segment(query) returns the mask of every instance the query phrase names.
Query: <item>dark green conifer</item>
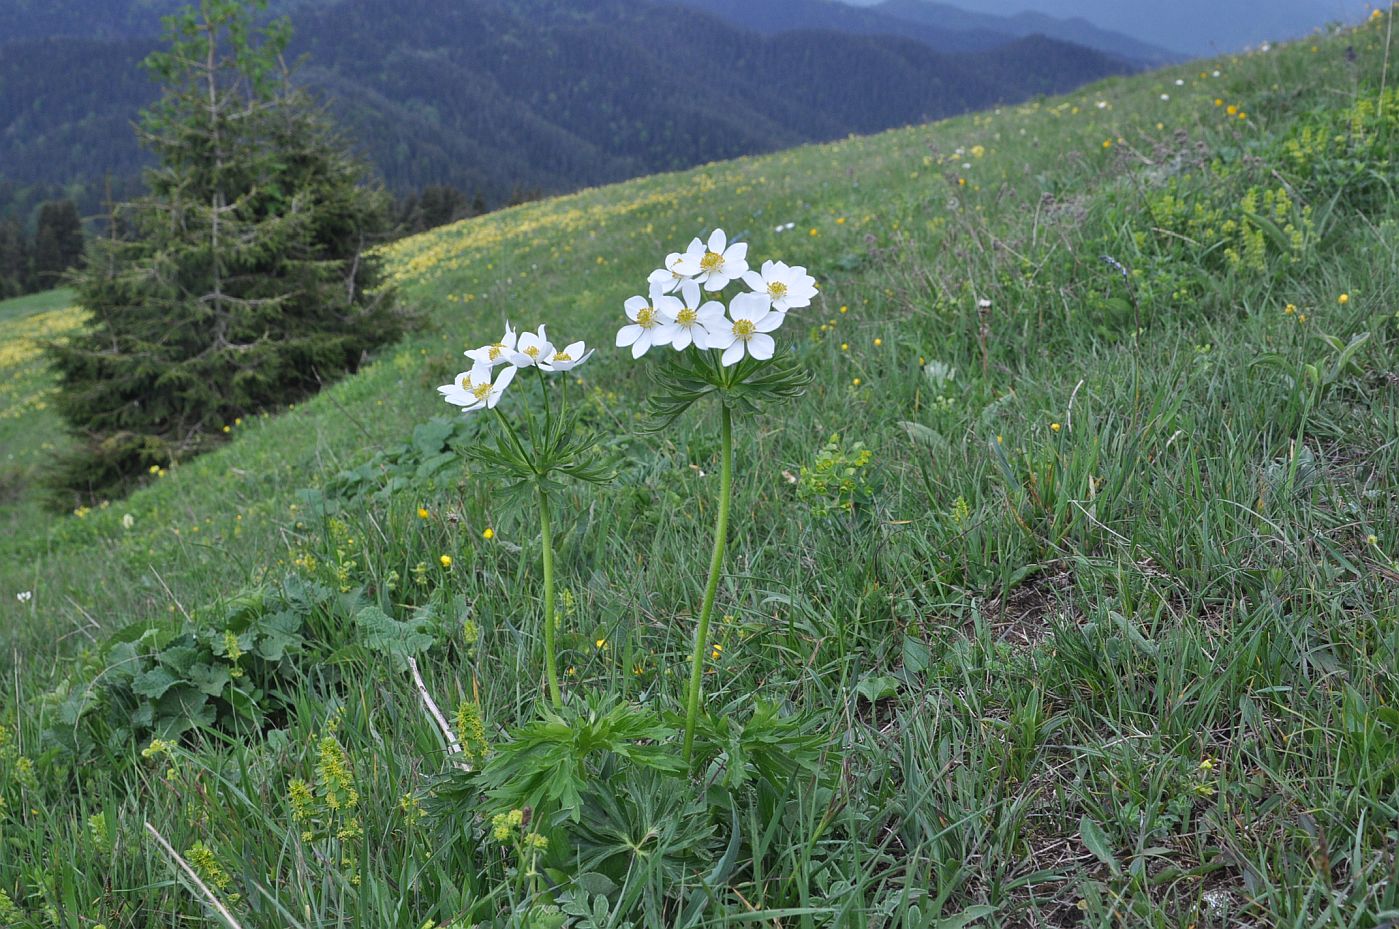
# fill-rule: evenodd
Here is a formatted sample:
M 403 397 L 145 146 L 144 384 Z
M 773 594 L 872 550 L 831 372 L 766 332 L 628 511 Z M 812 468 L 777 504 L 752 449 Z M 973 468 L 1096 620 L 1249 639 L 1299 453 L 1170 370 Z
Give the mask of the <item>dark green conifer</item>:
M 30 289 L 38 290 L 58 286 L 65 272 L 79 266 L 83 260 L 84 240 L 81 220 L 73 200 L 59 200 L 43 204 L 39 211 L 31 254 L 33 278 Z
M 116 494 L 153 468 L 197 454 L 217 442 L 234 419 L 292 401 L 357 368 L 371 350 L 399 337 L 405 324 L 373 248 L 385 229 L 389 204 L 382 190 L 364 185 L 364 168 L 348 155 L 320 110 L 292 85 L 282 57 L 290 32 L 284 19 L 259 29 L 248 6 L 236 0 L 205 0 L 166 20 L 167 50 L 150 55 L 145 64 L 163 85 L 163 97 L 143 115 L 139 135 L 160 162 L 146 177 L 148 194 L 117 209 L 119 235 L 98 240 L 76 282 L 79 302 L 92 314 L 84 334 L 50 348 L 60 382 L 57 406 L 81 444 L 76 453 L 58 465 L 52 478 L 62 502 Z

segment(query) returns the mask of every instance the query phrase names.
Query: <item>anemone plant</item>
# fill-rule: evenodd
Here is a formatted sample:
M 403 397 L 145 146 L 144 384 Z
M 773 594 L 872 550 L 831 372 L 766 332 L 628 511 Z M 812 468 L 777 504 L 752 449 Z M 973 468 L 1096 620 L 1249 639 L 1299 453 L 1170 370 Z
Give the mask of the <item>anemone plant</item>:
M 648 296 L 634 296 L 623 303 L 628 322 L 616 334 L 617 347 L 630 347 L 633 358 L 639 358 L 653 348 L 674 348 L 653 372 L 656 389 L 648 400 L 655 430 L 666 428 L 699 399 L 712 395 L 720 404 L 721 452 L 720 483 L 711 557 L 694 638 L 683 741 L 684 761 L 691 761 L 695 730 L 702 698 L 703 661 L 716 594 L 726 552 L 732 495 L 734 413 L 751 415 L 799 396 L 810 381 L 810 373 L 799 365 L 791 351 L 778 352 L 774 334 L 784 323 L 788 312 L 809 306 L 818 289 L 805 268 L 767 260 L 757 272 L 749 268 L 746 243 L 730 243 L 724 231 L 716 228 L 705 241 L 695 237 L 684 252 L 671 253 L 648 278 Z M 736 293 L 726 306 L 716 298 L 735 281 L 747 285 L 748 291 Z
M 512 497 L 534 495 L 539 519 L 543 581 L 544 645 L 547 686 L 552 704 L 558 709 L 563 703 L 557 668 L 554 563 L 550 494 L 562 489 L 557 477 L 568 477 L 592 483 L 603 483 L 611 476 L 597 451 L 597 436 L 581 427 L 568 404 L 567 379 L 563 379 L 558 405 L 551 403 L 548 376 L 567 371 L 587 361 L 594 353 L 580 340 L 559 349 L 549 341 L 544 324 L 533 332 L 518 333 L 508 324 L 501 340 L 464 353 L 474 364 L 470 370 L 459 374 L 453 383 L 438 388 L 445 400 L 469 413 L 484 410 L 493 412 L 499 427 L 493 445 L 484 444 L 471 450 L 468 455 L 507 481 L 506 494 Z M 537 379 L 543 412 L 538 418 L 527 404 L 521 417 L 508 417 L 497 407 L 507 388 L 522 374 Z

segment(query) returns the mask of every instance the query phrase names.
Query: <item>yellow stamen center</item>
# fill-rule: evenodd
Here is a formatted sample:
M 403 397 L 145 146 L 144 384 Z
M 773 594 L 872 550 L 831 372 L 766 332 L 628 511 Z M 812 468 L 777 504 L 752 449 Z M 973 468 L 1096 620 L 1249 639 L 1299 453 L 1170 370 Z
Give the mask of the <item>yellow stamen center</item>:
M 768 285 L 769 294 L 772 300 L 779 300 L 785 297 L 788 291 L 787 284 L 780 282 L 773 282 Z
M 676 322 L 681 325 L 687 327 L 694 325 L 697 320 L 697 313 L 694 309 L 686 307 L 681 310 L 677 315 Z
M 490 382 L 482 382 L 484 383 L 472 387 L 471 392 L 476 400 L 484 400 L 489 394 L 492 386 Z
M 636 319 L 636 323 L 643 328 L 650 328 L 655 325 L 655 313 L 654 308 L 647 306 L 638 310 Z
M 733 322 L 733 333 L 736 337 L 745 342 L 751 339 L 755 331 L 755 327 L 753 322 L 745 319 L 741 319 Z
M 554 362 L 565 362 L 573 360 L 571 356 L 564 352 L 556 352 L 553 359 Z
M 540 351 L 538 347 L 534 346 L 530 346 L 523 349 L 523 353 L 533 359 L 537 359 Z
M 700 261 L 700 266 L 703 271 L 714 271 L 722 267 L 724 260 L 721 254 L 711 251 L 707 251 Z

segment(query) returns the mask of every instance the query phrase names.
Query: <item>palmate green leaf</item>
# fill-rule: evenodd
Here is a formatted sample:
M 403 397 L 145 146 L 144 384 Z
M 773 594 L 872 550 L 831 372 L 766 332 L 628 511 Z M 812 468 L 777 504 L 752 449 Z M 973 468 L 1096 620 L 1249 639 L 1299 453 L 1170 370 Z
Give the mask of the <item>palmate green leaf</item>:
M 548 814 L 556 811 L 578 822 L 583 793 L 599 775 L 601 763 L 610 756 L 625 759 L 639 766 L 667 773 L 681 773 L 685 766 L 670 744 L 676 730 L 662 723 L 650 710 L 622 703 L 609 708 L 597 704 L 565 709 L 561 714 L 550 713 L 513 731 L 511 740 L 499 746 L 480 775 L 490 796 L 507 809 L 529 807 Z
M 362 607 L 355 615 L 355 622 L 360 634 L 360 642 L 371 651 L 388 655 L 398 671 L 405 671 L 408 666 L 408 659 L 424 652 L 434 644 L 434 639 L 430 632 L 430 623 L 420 618 L 402 622 L 393 619 L 376 605 Z

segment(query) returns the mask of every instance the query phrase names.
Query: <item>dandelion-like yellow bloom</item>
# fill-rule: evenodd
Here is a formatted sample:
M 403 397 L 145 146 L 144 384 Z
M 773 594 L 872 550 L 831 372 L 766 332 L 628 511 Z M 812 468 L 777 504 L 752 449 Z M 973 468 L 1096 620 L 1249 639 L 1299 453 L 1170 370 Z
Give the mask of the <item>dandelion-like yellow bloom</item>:
M 875 347 L 881 347 L 883 343 L 881 338 L 876 338 L 872 341 Z
M 1226 108 L 1227 115 L 1231 116 L 1235 116 L 1239 111 L 1237 105 L 1231 104 Z
M 1062 427 L 1059 422 L 1051 422 L 1050 427 L 1051 431 L 1056 433 L 1060 432 Z
M 419 507 L 417 511 L 418 518 L 425 520 L 430 518 L 430 513 L 428 509 L 424 507 Z
M 856 387 L 860 386 L 862 382 L 860 378 L 857 377 L 852 379 L 852 386 Z
M 839 309 L 839 313 L 843 314 L 847 313 L 849 307 L 843 304 Z
M 446 554 L 442 554 L 439 559 L 440 564 L 445 568 L 450 568 L 453 562 L 452 556 Z
M 495 533 L 491 527 L 486 527 L 482 533 L 483 538 L 487 540 L 491 540 L 495 537 Z
M 1350 299 L 1348 293 L 1343 293 L 1338 296 L 1337 300 L 1340 305 L 1347 305 Z
M 1288 303 L 1283 310 L 1286 315 L 1292 315 L 1296 314 L 1297 310 L 1294 304 Z
M 849 347 L 848 343 L 841 343 L 840 348 L 841 351 L 848 351 Z

